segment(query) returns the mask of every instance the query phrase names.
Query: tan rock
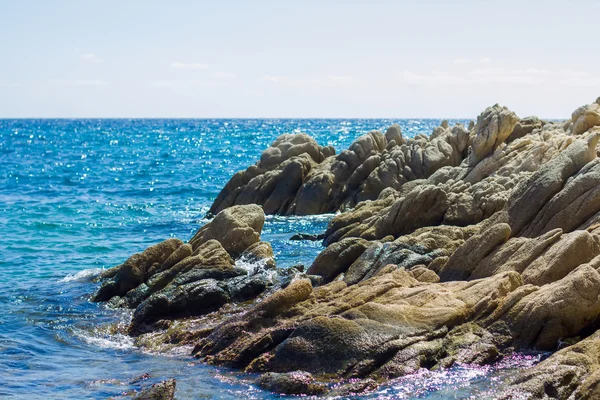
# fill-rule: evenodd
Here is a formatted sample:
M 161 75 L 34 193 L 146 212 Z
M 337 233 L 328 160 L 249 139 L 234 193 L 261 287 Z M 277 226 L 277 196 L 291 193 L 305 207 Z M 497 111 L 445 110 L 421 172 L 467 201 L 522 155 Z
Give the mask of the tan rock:
M 571 120 L 572 120 L 573 124 L 571 128 L 574 135 L 579 135 L 587 131 L 591 128 L 595 126 L 600 126 L 600 104 L 596 103 L 591 104 L 580 107 L 573 112 Z
M 532 346 L 544 350 L 550 350 L 555 349 L 561 339 L 575 336 L 583 329 L 595 321 L 600 314 L 600 274 L 593 268 L 585 264 L 580 266 L 560 280 L 537 289 L 529 285 L 522 287 L 523 291 L 530 287 L 530 292 L 513 292 L 516 302 L 510 298 L 506 300 L 506 305 L 497 309 L 489 318 L 488 322 L 497 321 L 489 328 L 493 331 L 495 327 L 507 326 L 512 333 L 513 341 L 517 346 L 524 347 Z
M 484 158 L 492 153 L 509 137 L 519 120 L 517 116 L 506 107 L 502 107 L 497 104 L 487 108 L 483 113 L 478 116 L 476 124 L 474 128 L 476 137 L 475 135 L 471 146 L 469 158 L 469 165 L 474 166 Z
M 219 213 L 214 219 L 199 230 L 190 241 L 194 249 L 209 240 L 214 239 L 221 243 L 224 249 L 234 257 L 238 257 L 251 245 L 260 242 L 260 233 L 264 224 L 265 216 L 261 207 L 256 204 L 231 207 Z

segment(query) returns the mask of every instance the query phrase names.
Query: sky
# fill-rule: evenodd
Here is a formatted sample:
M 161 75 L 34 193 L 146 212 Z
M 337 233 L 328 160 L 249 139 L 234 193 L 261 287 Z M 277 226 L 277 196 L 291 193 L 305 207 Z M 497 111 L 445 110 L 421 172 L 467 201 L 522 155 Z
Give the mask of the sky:
M 408 1 L 232 1 L 72 0 L 0 0 L 0 117 L 36 118 L 139 117 L 231 118 L 235 117 L 442 118 L 474 118 L 486 107 L 500 102 L 522 117 L 568 118 L 576 107 L 593 102 L 600 94 L 600 33 L 598 29 L 599 0 Z

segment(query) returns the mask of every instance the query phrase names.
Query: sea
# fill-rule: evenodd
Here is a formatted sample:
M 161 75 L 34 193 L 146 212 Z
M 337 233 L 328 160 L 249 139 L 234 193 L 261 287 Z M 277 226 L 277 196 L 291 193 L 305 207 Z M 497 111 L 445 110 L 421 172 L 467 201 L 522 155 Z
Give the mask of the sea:
M 440 119 L 6 119 L 0 120 L 0 398 L 31 399 L 103 399 L 133 393 L 164 379 L 177 378 L 177 399 L 283 398 L 278 394 L 262 391 L 253 384 L 254 376 L 238 371 L 211 366 L 191 357 L 187 348 L 167 354 L 155 354 L 136 347 L 129 337 L 111 333 L 111 324 L 126 323 L 131 313 L 88 301 L 98 285 L 89 279 L 101 270 L 124 262 L 129 256 L 167 238 L 178 237 L 187 241 L 204 222 L 209 206 L 232 175 L 257 161 L 262 153 L 280 134 L 306 132 L 323 145 L 333 145 L 339 153 L 360 135 L 375 129 L 384 130 L 393 123 L 399 123 L 406 138 L 421 133 L 429 135 Z M 424 371 L 390 382 L 362 398 L 403 399 L 438 399 L 493 398 L 511 376 L 539 361 L 541 354 L 512 355 L 494 366 L 474 367 L 460 365 L 441 371 Z M 302 263 L 308 267 L 322 248 L 319 242 L 289 241 L 294 233 L 324 233 L 332 214 L 306 217 L 268 216 L 261 237 L 272 244 L 280 268 Z

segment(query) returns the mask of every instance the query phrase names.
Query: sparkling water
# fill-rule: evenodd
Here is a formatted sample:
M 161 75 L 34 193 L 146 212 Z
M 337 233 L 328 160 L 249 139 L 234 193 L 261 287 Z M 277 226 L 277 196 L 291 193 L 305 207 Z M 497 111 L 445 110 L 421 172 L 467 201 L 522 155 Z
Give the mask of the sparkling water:
M 0 343 L 0 396 L 28 399 L 73 398 L 105 398 L 141 388 L 162 379 L 177 378 L 177 398 L 182 399 L 211 398 L 265 398 L 278 396 L 259 390 L 251 384 L 253 376 L 222 368 L 208 366 L 189 356 L 189 348 L 167 355 L 151 354 L 136 348 L 129 337 L 110 334 L 110 325 L 118 321 L 127 322 L 129 312 L 110 309 L 87 301 L 97 286 L 88 280 L 97 270 L 119 264 L 132 254 L 169 237 L 188 239 L 205 221 L 204 216 L 213 200 L 233 173 L 256 162 L 262 151 L 281 133 L 307 132 L 322 145 L 333 145 L 339 153 L 360 135 L 374 129 L 385 129 L 394 122 L 399 123 L 405 136 L 431 132 L 440 120 L 139 120 L 0 120 Z M 492 396 L 504 379 L 518 368 L 534 363 L 539 356 L 515 356 L 494 367 L 476 368 L 460 366 L 441 372 L 424 372 L 388 383 L 370 397 L 443 399 Z M 308 266 L 322 248 L 320 242 L 288 241 L 294 233 L 323 233 L 332 215 L 307 217 L 268 216 L 261 237 L 272 244 L 279 266 L 286 267 L 300 263 Z

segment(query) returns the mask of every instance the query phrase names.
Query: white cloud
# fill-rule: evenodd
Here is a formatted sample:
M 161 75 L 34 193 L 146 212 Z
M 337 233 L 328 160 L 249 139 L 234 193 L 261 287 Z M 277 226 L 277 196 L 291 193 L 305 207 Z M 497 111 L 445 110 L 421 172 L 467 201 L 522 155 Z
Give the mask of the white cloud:
M 178 62 L 174 62 L 172 63 L 171 64 L 171 68 L 177 69 L 192 70 L 200 70 L 209 68 L 209 65 L 204 63 L 188 63 Z
M 489 58 L 485 57 L 486 58 L 480 58 L 479 61 L 480 63 L 487 64 L 491 63 L 493 61 Z
M 95 64 L 96 63 L 100 63 L 104 61 L 103 59 L 92 53 L 86 53 L 81 55 L 81 59 L 83 62 Z
M 53 86 L 107 86 L 108 82 L 100 80 L 80 80 L 60 79 L 55 80 L 50 80 L 48 83 Z
M 0 82 L 0 88 L 15 88 L 21 86 L 15 83 L 4 82 Z

